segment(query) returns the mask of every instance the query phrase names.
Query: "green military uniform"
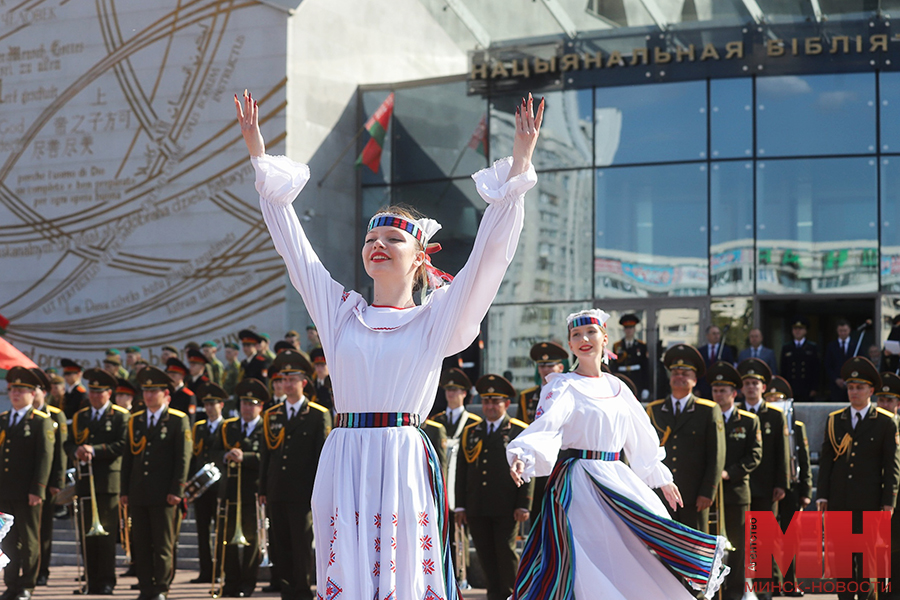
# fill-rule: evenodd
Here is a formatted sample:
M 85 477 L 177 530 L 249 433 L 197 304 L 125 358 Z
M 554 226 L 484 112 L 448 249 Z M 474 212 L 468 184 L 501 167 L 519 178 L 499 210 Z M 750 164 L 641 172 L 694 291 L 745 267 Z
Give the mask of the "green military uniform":
M 512 593 L 518 560 L 515 550 L 515 540 L 518 527 L 514 514 L 517 509 L 531 510 L 533 495 L 533 481 L 517 487 L 509 475 L 509 465 L 506 458 L 506 447 L 510 441 L 527 428 L 527 424 L 504 414 L 494 431 L 489 432 L 489 422 L 485 420 L 467 426 L 462 435 L 461 445 L 463 457 L 458 459 L 455 486 L 456 511 L 463 511 L 486 579 L 488 600 L 506 599 Z M 514 387 L 499 375 L 485 375 L 476 382 L 476 388 L 483 398 L 492 395 L 508 399 L 516 398 Z
M 217 570 L 213 563 L 210 545 L 211 523 L 215 520 L 219 486 L 218 481 L 211 484 L 204 493 L 193 501 L 195 521 L 197 532 L 199 561 L 200 565 L 199 576 L 191 583 L 211 583 Z M 192 451 L 193 455 L 189 473 L 193 474 L 209 463 L 219 465 L 221 458 L 221 451 L 213 451 L 217 441 L 221 439 L 221 428 L 224 420 L 221 416 L 213 424 L 206 420 L 200 420 L 195 423 L 192 431 L 193 447 Z M 199 389 L 198 396 L 201 402 L 224 402 L 228 396 L 223 389 L 214 384 L 207 384 Z
M 649 355 L 647 345 L 642 340 L 635 338 L 629 342 L 625 337 L 613 344 L 613 352 L 616 356 L 610 367 L 612 372 L 617 375 L 624 375 L 633 381 L 637 390 L 636 397 L 641 399 L 644 391 L 650 391 L 651 379 L 649 367 Z M 641 322 L 636 314 L 626 314 L 620 318 L 619 323 L 624 327 L 634 327 Z
M 129 375 L 129 371 L 122 365 L 121 357 L 118 351 L 107 351 L 106 357 L 103 361 L 104 364 L 112 365 L 116 365 L 116 373 L 113 374 L 113 377 L 118 378 L 128 379 Z
M 65 448 L 67 453 L 78 466 L 78 478 L 76 490 L 83 527 L 82 533 L 91 528 L 92 513 L 91 492 L 88 464 L 79 464 L 74 453 L 79 446 L 86 445 L 93 447 L 94 453 L 91 466 L 93 473 L 93 483 L 96 499 L 98 520 L 108 535 L 100 536 L 89 536 L 84 539 L 87 594 L 110 594 L 116 583 L 115 563 L 116 553 L 116 532 L 118 528 L 118 507 L 121 482 L 122 457 L 125 450 L 128 425 L 131 416 L 129 411 L 116 405 L 111 400 L 97 411 L 90 405 L 78 411 L 73 417 L 72 434 L 66 441 Z M 115 377 L 100 369 L 90 369 L 85 372 L 85 380 L 92 391 L 109 390 L 114 393 L 118 383 Z
M 151 426 L 151 415 L 147 410 L 134 414 L 129 424 L 128 447 L 124 456 L 122 476 L 127 488 L 129 511 L 132 519 L 133 555 L 141 597 L 160 599 L 167 593 L 174 574 L 174 548 L 180 526 L 181 507 L 168 504 L 166 496 L 171 495 L 181 498 L 188 473 L 192 449 L 191 431 L 187 414 L 167 407 L 164 402 Z M 142 372 L 140 383 L 144 389 L 165 387 L 171 391 L 171 378 L 155 367 L 147 367 Z
M 828 418 L 819 463 L 817 492 L 820 500 L 827 500 L 827 511 L 852 511 L 854 532 L 861 532 L 863 511 L 878 511 L 884 506 L 895 506 L 900 476 L 900 454 L 897 425 L 892 414 L 870 403 L 863 407 L 865 414 L 855 411 L 852 406 L 832 412 Z M 872 385 L 877 391 L 881 386 L 879 373 L 868 359 L 854 356 L 846 362 L 841 371 L 841 376 L 847 383 L 860 382 Z M 860 564 L 854 560 L 854 582 L 863 581 Z M 843 593 L 838 595 L 842 600 L 853 598 L 855 594 Z
M 211 381 L 217 385 L 222 386 L 224 374 L 224 365 L 213 353 L 212 358 L 208 358 L 207 370 Z M 201 346 L 201 350 L 205 348 L 217 348 L 216 342 L 206 341 Z
M 235 359 L 226 364 L 224 368 L 223 380 L 222 387 L 230 396 L 234 394 L 234 390 L 240 378 L 241 368 L 241 363 L 236 357 Z M 239 349 L 238 345 L 232 342 L 226 343 L 226 348 L 230 348 L 235 350 Z
M 0 512 L 13 515 L 15 521 L 0 545 L 9 562 L 4 570 L 4 580 L 7 587 L 5 597 L 26 600 L 30 597 L 37 580 L 40 558 L 40 529 L 41 505 L 29 505 L 29 496 L 33 495 L 42 500 L 46 500 L 46 489 L 52 465 L 55 434 L 49 414 L 33 408 L 30 404 L 18 410 L 5 411 L 0 416 L 0 453 L 3 457 L 3 469 L 0 473 Z M 41 384 L 39 378 L 25 367 L 14 367 L 7 372 L 6 380 L 9 385 L 32 390 Z
M 221 434 L 216 439 L 213 452 L 221 457 L 233 448 L 240 448 L 244 454 L 239 471 L 236 463 L 222 464 L 223 474 L 222 484 L 219 489 L 219 497 L 222 502 L 227 502 L 227 526 L 222 534 L 222 540 L 226 542 L 224 553 L 224 579 L 223 596 L 251 595 L 256 586 L 260 557 L 256 518 L 257 495 L 259 490 L 260 456 L 265 442 L 263 426 L 260 417 L 247 424 L 241 417 L 225 421 L 221 428 Z M 269 397 L 264 384 L 257 380 L 249 379 L 238 383 L 237 392 L 242 401 L 262 405 Z M 242 548 L 232 543 L 236 526 L 238 494 L 241 502 L 241 528 L 248 545 Z M 238 485 L 240 471 L 240 489 Z
M 722 478 L 721 497 L 716 504 L 724 514 L 718 514 L 719 530 L 713 533 L 725 534 L 735 549 L 728 554 L 727 563 L 731 570 L 725 581 L 725 588 L 722 595 L 723 600 L 739 600 L 744 596 L 745 514 L 749 508 L 751 500 L 750 475 L 760 464 L 763 454 L 759 421 L 754 414 L 732 406 L 723 417 L 724 421 L 726 446 L 725 471 L 729 478 Z M 737 370 L 728 362 L 719 361 L 710 367 L 706 378 L 713 389 L 718 385 L 727 385 L 736 390 L 741 387 L 741 377 Z M 721 527 L 724 523 L 724 533 Z
M 271 557 L 281 578 L 281 595 L 286 600 L 313 598 L 310 586 L 310 570 L 312 555 L 312 534 L 311 497 L 320 454 L 326 438 L 332 427 L 332 419 L 329 410 L 302 397 L 297 403 L 286 402 L 273 406 L 263 414 L 265 441 L 262 451 L 260 471 L 260 493 L 266 497 L 267 514 L 270 520 L 270 547 Z M 302 373 L 311 378 L 313 367 L 298 352 L 286 351 L 278 355 L 273 365 L 283 374 Z
M 647 412 L 660 437 L 660 445 L 665 447 L 666 453 L 664 464 L 671 470 L 674 480 L 682 495 L 684 506 L 670 511 L 674 519 L 695 529 L 708 532 L 708 509 L 696 510 L 697 497 L 702 496 L 714 500 L 725 462 L 725 446 L 724 425 L 720 408 L 713 402 L 690 394 L 678 410 L 672 397 L 651 402 L 647 407 Z M 666 368 L 687 368 L 695 370 L 699 379 L 705 372 L 705 361 L 696 349 L 688 345 L 680 344 L 669 349 L 663 357 Z
M 441 423 L 428 419 L 421 425 L 421 428 L 433 446 L 438 457 L 442 471 L 446 474 L 447 464 L 447 455 L 446 451 L 448 436 L 445 428 Z

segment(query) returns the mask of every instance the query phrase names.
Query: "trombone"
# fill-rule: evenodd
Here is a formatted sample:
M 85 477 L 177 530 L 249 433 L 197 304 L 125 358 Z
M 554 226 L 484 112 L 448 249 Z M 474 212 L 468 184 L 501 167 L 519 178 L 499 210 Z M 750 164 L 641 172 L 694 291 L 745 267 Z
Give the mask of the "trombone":
M 92 466 L 92 461 L 87 461 L 89 480 L 89 487 L 91 495 L 92 524 L 90 529 L 85 533 L 85 537 L 96 537 L 109 535 L 100 522 L 97 502 L 96 497 L 94 478 Z
M 266 506 L 260 501 L 258 493 L 256 499 L 257 538 L 260 552 L 260 568 L 266 568 L 271 567 L 271 562 L 269 554 L 269 541 L 268 537 L 269 521 L 266 512 Z
M 720 477 L 716 494 L 715 506 L 715 510 L 710 510 L 708 523 L 711 530 L 715 526 L 716 535 L 721 536 L 725 538 L 725 550 L 727 554 L 737 550 L 728 538 L 725 524 L 723 490 L 723 482 Z M 720 600 L 723 598 L 723 591 L 721 586 L 717 595 Z
M 220 498 L 217 499 L 215 536 L 216 540 L 213 555 L 213 569 L 214 573 L 210 592 L 211 598 L 220 598 L 224 587 L 224 577 L 226 545 L 233 545 L 239 548 L 250 545 L 242 530 L 242 495 L 241 491 L 242 475 L 242 463 L 229 462 L 229 471 L 236 466 L 237 470 L 237 498 L 235 502 Z M 227 534 L 228 526 L 228 508 L 233 504 L 236 509 L 235 522 L 235 530 L 231 540 L 226 541 L 223 536 Z M 218 571 L 219 577 L 215 576 L 216 567 L 217 563 L 219 567 Z M 226 482 L 226 495 L 227 493 L 227 480 Z
M 132 561 L 130 538 L 131 522 L 128 512 L 128 506 L 118 503 L 120 541 L 123 547 L 126 557 L 127 563 L 131 565 Z

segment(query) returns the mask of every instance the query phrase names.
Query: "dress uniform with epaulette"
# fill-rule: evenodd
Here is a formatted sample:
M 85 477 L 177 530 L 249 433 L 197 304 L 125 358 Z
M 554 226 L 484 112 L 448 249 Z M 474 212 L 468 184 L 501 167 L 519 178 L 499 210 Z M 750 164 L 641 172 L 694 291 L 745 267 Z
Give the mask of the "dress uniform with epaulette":
M 71 434 L 66 441 L 65 448 L 77 468 L 76 494 L 83 523 L 82 534 L 91 528 L 92 510 L 90 473 L 93 473 L 93 490 L 96 500 L 98 520 L 108 535 L 86 536 L 84 540 L 85 556 L 86 590 L 88 594 L 110 595 L 115 587 L 116 532 L 118 528 L 118 506 L 121 484 L 122 457 L 126 449 L 128 424 L 131 414 L 111 401 L 118 384 L 117 378 L 102 369 L 88 369 L 83 375 L 89 389 L 89 406 L 81 409 L 73 417 Z M 89 460 L 83 452 L 91 454 Z
M 719 529 L 713 533 L 726 536 L 735 549 L 729 553 L 727 563 L 731 570 L 726 580 L 723 600 L 739 600 L 744 596 L 745 536 L 745 513 L 749 509 L 751 500 L 750 479 L 751 473 L 759 466 L 763 453 L 759 421 L 753 413 L 742 410 L 734 404 L 734 397 L 743 384 L 739 373 L 729 362 L 719 361 L 711 366 L 707 373 L 707 380 L 716 396 L 718 387 L 724 387 L 728 400 L 718 402 L 723 414 L 725 433 L 726 455 L 721 490 L 721 500 L 715 504 L 725 514 L 717 514 Z
M 781 349 L 780 366 L 781 375 L 790 383 L 793 390 L 795 401 L 809 401 L 818 389 L 820 364 L 817 345 L 804 337 L 800 343 L 796 340 L 792 340 L 784 344 Z M 793 320 L 792 328 L 808 329 L 808 321 L 803 317 Z
M 3 458 L 3 468 L 0 472 L 0 511 L 14 516 L 14 522 L 0 545 L 9 562 L 4 569 L 4 581 L 7 587 L 1 598 L 5 600 L 30 600 L 37 579 L 40 560 L 40 534 L 41 502 L 46 500 L 46 490 L 52 464 L 55 435 L 49 415 L 33 408 L 34 391 L 40 384 L 39 378 L 25 367 L 13 367 L 6 374 L 12 408 L 0 414 L 0 452 Z
M 81 380 L 81 376 L 83 369 L 79 363 L 69 359 L 64 358 L 60 361 L 66 383 L 62 406 L 61 407 L 66 416 L 67 422 L 70 422 L 75 413 L 87 403 L 87 391 Z
M 461 441 L 462 457 L 457 460 L 456 489 L 456 512 L 465 516 L 456 518 L 467 522 L 486 581 L 488 600 L 506 599 L 512 593 L 518 560 L 515 550 L 515 540 L 518 527 L 516 511 L 531 511 L 533 495 L 533 482 L 517 487 L 509 475 L 509 467 L 506 457 L 506 447 L 510 441 L 527 428 L 527 424 L 506 415 L 506 406 L 516 395 L 514 387 L 504 377 L 490 374 L 480 377 L 475 386 L 485 405 L 487 401 L 499 402 L 502 407 L 499 418 L 492 422 L 486 419 L 465 428 Z
M 187 353 L 189 371 L 185 379 L 185 384 L 188 389 L 196 395 L 201 386 L 212 381 L 206 372 L 209 361 L 205 355 L 199 350 L 190 349 Z M 197 372 L 196 376 L 193 372 Z
M 671 511 L 674 519 L 700 531 L 708 532 L 708 508 L 697 511 L 698 497 L 714 502 L 725 461 L 725 446 L 724 425 L 720 408 L 715 402 L 695 396 L 692 391 L 683 398 L 677 399 L 672 395 L 668 398 L 654 401 L 647 406 L 647 412 L 660 437 L 660 445 L 665 447 L 666 457 L 663 462 L 671 471 L 682 496 L 684 505 Z M 704 376 L 706 368 L 704 359 L 696 349 L 686 344 L 677 344 L 665 353 L 663 362 L 669 370 L 686 369 L 694 372 L 697 378 Z
M 214 384 L 221 386 L 223 385 L 224 372 L 225 368 L 223 363 L 217 358 L 216 353 L 218 347 L 216 343 L 210 340 L 202 343 L 201 348 L 208 360 L 207 370 L 209 374 L 210 380 Z M 206 354 L 207 348 L 210 354 Z
M 191 427 L 196 419 L 197 404 L 196 395 L 184 383 L 185 378 L 187 378 L 189 372 L 188 368 L 183 362 L 176 358 L 169 358 L 166 362 L 165 372 L 170 375 L 173 382 L 173 390 L 170 396 L 169 408 L 185 413 L 188 417 Z
M 221 428 L 224 421 L 222 410 L 228 396 L 222 388 L 212 383 L 207 383 L 198 390 L 197 396 L 204 406 L 207 418 L 196 422 L 192 428 L 193 454 L 189 473 L 196 473 L 207 464 L 213 463 L 218 467 L 221 457 L 220 452 L 213 450 L 217 440 L 221 438 Z M 199 574 L 191 583 L 211 583 L 217 571 L 213 562 L 210 541 L 211 524 L 216 518 L 216 507 L 220 485 L 218 481 L 211 484 L 206 491 L 193 501 L 195 521 L 197 532 L 199 561 L 200 565 Z M 216 415 L 216 419 L 211 419 L 212 414 Z
M 257 496 L 259 489 L 260 458 L 265 439 L 261 416 L 262 408 L 270 396 L 264 383 L 254 379 L 246 379 L 238 383 L 236 392 L 241 404 L 241 417 L 229 419 L 223 423 L 220 434 L 216 440 L 213 452 L 224 459 L 220 459 L 224 477 L 219 489 L 219 497 L 222 502 L 227 502 L 227 526 L 222 533 L 221 539 L 226 542 L 225 551 L 223 595 L 227 597 L 250 596 L 256 587 L 260 553 L 256 519 L 257 515 Z M 248 545 L 241 548 L 233 543 L 238 517 L 241 521 L 241 529 Z M 239 448 L 241 455 L 240 463 L 234 462 L 228 453 Z M 241 508 L 240 518 L 237 512 L 239 495 Z
M 900 428 L 900 415 L 897 410 L 900 406 L 900 376 L 892 372 L 883 372 L 880 374 L 881 380 L 881 386 L 875 393 L 878 405 L 894 415 L 894 421 Z M 900 511 L 895 510 L 891 519 L 891 574 L 890 579 L 892 591 L 890 595 L 882 595 L 879 600 L 893 600 L 900 597 L 900 574 Z
M 313 598 L 310 588 L 310 572 L 312 553 L 312 526 L 311 501 L 314 481 L 321 451 L 332 424 L 330 410 L 293 393 L 293 389 L 286 387 L 288 399 L 266 411 L 263 416 L 265 443 L 262 451 L 260 477 L 260 493 L 265 496 L 267 513 L 271 523 L 270 536 L 271 558 L 281 579 L 281 595 L 284 600 L 304 600 Z M 284 351 L 276 357 L 274 364 L 288 379 L 299 375 L 308 380 L 314 372 L 311 364 L 296 351 Z M 321 540 L 323 552 L 328 541 Z
M 327 373 L 323 379 L 319 379 L 319 371 L 321 367 L 316 365 L 324 365 L 326 374 L 327 372 L 327 364 L 324 350 L 320 347 L 313 349 L 309 354 L 310 359 L 316 371 L 313 376 L 313 384 L 315 388 L 316 402 L 334 412 L 333 387 L 330 375 Z
M 64 446 L 67 434 L 67 425 L 64 413 L 58 408 L 47 403 L 50 392 L 50 380 L 43 370 L 37 367 L 29 369 L 40 379 L 40 384 L 35 390 L 35 400 L 33 404 L 34 409 L 47 413 L 51 418 L 55 436 L 53 451 L 53 460 L 47 486 L 47 501 L 42 502 L 40 534 L 40 566 L 36 585 L 40 586 L 47 585 L 49 577 L 49 569 L 52 552 L 52 540 L 54 515 L 56 507 L 52 501 L 54 495 L 65 486 L 65 474 L 67 463 Z
M 854 402 L 854 391 L 849 389 L 851 382 L 871 386 L 873 392 L 881 387 L 881 380 L 877 368 L 866 358 L 857 356 L 850 359 L 842 366 L 841 377 L 847 382 L 851 405 L 843 409 L 832 412 L 827 419 L 824 439 L 820 456 L 817 489 L 819 507 L 829 511 L 852 511 L 854 532 L 862 532 L 862 515 L 864 511 L 875 511 L 895 507 L 900 477 L 900 443 L 897 425 L 892 414 L 872 404 L 869 398 L 862 402 Z M 860 561 L 854 560 L 852 581 L 863 581 Z M 854 593 L 838 593 L 840 600 L 846 600 L 856 597 Z
M 272 361 L 269 357 L 259 352 L 259 346 L 263 340 L 262 336 L 251 330 L 246 329 L 241 331 L 237 334 L 241 340 L 244 350 L 249 355 L 241 363 L 241 371 L 239 376 L 239 380 L 247 378 L 254 378 L 266 383 L 268 376 L 268 369 Z
M 128 442 L 123 461 L 122 477 L 127 489 L 127 502 L 132 521 L 133 557 L 140 591 L 139 600 L 164 600 L 174 575 L 174 549 L 181 521 L 181 504 L 192 453 L 191 431 L 187 414 L 169 407 L 165 397 L 156 406 L 156 398 L 146 393 L 172 393 L 173 387 L 171 378 L 164 372 L 154 367 L 147 367 L 142 371 L 139 382 L 145 392 L 145 399 L 153 398 L 144 411 L 134 414 L 129 422 Z
M 611 365 L 611 371 L 615 374 L 625 375 L 633 381 L 638 390 L 635 396 L 639 399 L 646 399 L 645 392 L 649 392 L 650 386 L 649 356 L 647 346 L 642 340 L 634 338 L 632 330 L 630 341 L 627 336 L 613 344 L 613 352 L 616 356 Z M 620 317 L 619 324 L 625 328 L 634 328 L 640 323 L 640 319 L 634 314 L 627 314 Z

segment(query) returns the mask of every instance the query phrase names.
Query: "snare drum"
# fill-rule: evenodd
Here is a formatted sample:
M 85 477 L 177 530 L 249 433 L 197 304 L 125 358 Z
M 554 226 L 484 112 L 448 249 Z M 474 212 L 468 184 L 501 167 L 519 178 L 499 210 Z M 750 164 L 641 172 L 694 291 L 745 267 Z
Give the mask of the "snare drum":
M 201 468 L 191 479 L 187 481 L 185 489 L 185 497 L 188 502 L 192 502 L 198 498 L 211 486 L 221 478 L 221 473 L 217 466 L 213 463 L 208 463 Z

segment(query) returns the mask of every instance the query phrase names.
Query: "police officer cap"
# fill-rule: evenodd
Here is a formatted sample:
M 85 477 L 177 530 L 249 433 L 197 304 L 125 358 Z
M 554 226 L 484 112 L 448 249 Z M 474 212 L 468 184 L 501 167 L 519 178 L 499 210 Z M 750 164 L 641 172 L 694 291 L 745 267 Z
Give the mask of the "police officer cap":
M 876 396 L 887 396 L 900 398 L 900 376 L 899 376 L 892 372 L 881 373 L 881 387 L 876 392 Z
M 187 374 L 188 370 L 187 366 L 181 361 L 177 358 L 173 357 L 166 360 L 166 372 L 169 373 L 174 372 L 178 373 Z
M 800 327 L 808 329 L 809 325 L 809 321 L 805 317 L 799 316 L 794 318 L 792 322 L 792 328 L 796 328 Z
M 82 366 L 78 363 L 72 360 L 67 358 L 63 358 L 60 362 L 64 373 L 79 373 L 83 371 Z
M 752 378 L 760 380 L 767 386 L 772 377 L 771 370 L 767 363 L 757 358 L 749 358 L 742 361 L 737 368 L 742 379 Z
M 556 343 L 550 342 L 539 342 L 532 346 L 530 352 L 530 358 L 537 363 L 560 363 L 568 358 L 568 352 Z
M 847 383 L 855 382 L 868 384 L 872 386 L 877 390 L 881 388 L 881 378 L 877 369 L 869 359 L 861 356 L 857 356 L 851 358 L 845 362 L 841 369 L 841 377 Z
M 45 372 L 41 369 L 37 367 L 34 367 L 29 370 L 36 375 L 40 381 L 39 387 L 46 392 L 49 392 L 50 388 L 50 380 Z
M 239 331 L 238 336 L 241 340 L 243 344 L 260 344 L 263 340 L 262 336 L 253 331 L 248 329 L 243 330 Z
M 285 350 L 276 356 L 271 366 L 272 369 L 276 369 L 285 375 L 293 373 L 300 373 L 309 378 L 313 377 L 314 369 L 311 364 L 302 354 L 295 350 Z
M 248 378 L 239 382 L 235 389 L 235 393 L 241 401 L 246 401 L 255 404 L 263 404 L 269 401 L 269 394 L 265 384 L 254 378 Z
M 639 318 L 636 314 L 630 313 L 622 316 L 618 323 L 624 327 L 631 327 L 635 326 L 641 322 Z
M 326 359 L 324 351 L 321 347 L 315 347 L 309 354 L 311 360 L 313 364 L 318 363 L 326 364 Z
M 706 368 L 704 360 L 698 350 L 692 346 L 687 344 L 678 344 L 668 349 L 664 356 L 664 364 L 667 369 L 680 368 L 685 368 L 695 370 L 698 378 L 705 374 Z
M 481 396 L 497 396 L 504 397 L 511 400 L 516 394 L 515 389 L 509 381 L 500 375 L 488 374 L 478 379 L 475 385 L 476 389 Z
M 211 382 L 207 382 L 200 386 L 197 392 L 197 396 L 201 402 L 206 403 L 208 402 L 215 403 L 219 402 L 224 403 L 228 398 L 228 394 L 218 385 Z
M 6 380 L 9 386 L 25 387 L 32 389 L 39 387 L 41 383 L 37 375 L 27 368 L 20 366 L 14 366 L 6 373 Z
M 637 388 L 633 381 L 627 376 L 623 374 L 615 373 L 614 375 L 620 379 L 625 384 L 635 397 L 638 395 Z
M 792 389 L 788 381 L 782 377 L 777 375 L 773 376 L 763 396 L 766 398 L 782 399 L 793 398 L 793 394 Z
M 156 367 L 152 366 L 147 366 L 141 370 L 138 376 L 138 382 L 141 387 L 145 389 L 152 389 L 167 388 L 170 392 L 174 391 L 173 381 L 167 372 L 163 371 Z
M 188 356 L 188 361 L 191 363 L 196 363 L 206 365 L 209 361 L 202 351 L 190 349 L 187 354 Z
M 82 379 L 87 383 L 89 390 L 94 391 L 116 390 L 117 384 L 117 378 L 102 369 L 92 368 L 85 371 Z
M 276 354 L 278 354 L 286 350 L 296 350 L 295 346 L 289 342 L 284 340 L 279 340 L 274 346 L 274 350 Z
M 472 385 L 470 380 L 463 370 L 456 368 L 451 368 L 446 370 L 445 370 L 441 377 L 440 386 L 445 389 L 452 388 L 462 389 L 467 391 L 471 389 Z
M 117 378 L 117 385 L 115 391 L 116 394 L 128 394 L 134 396 L 138 395 L 139 389 L 128 380 L 123 378 Z
M 711 386 L 720 385 L 728 385 L 735 388 L 740 388 L 742 384 L 742 380 L 741 375 L 735 367 L 730 363 L 726 361 L 718 361 L 710 366 L 706 374 L 706 379 Z

